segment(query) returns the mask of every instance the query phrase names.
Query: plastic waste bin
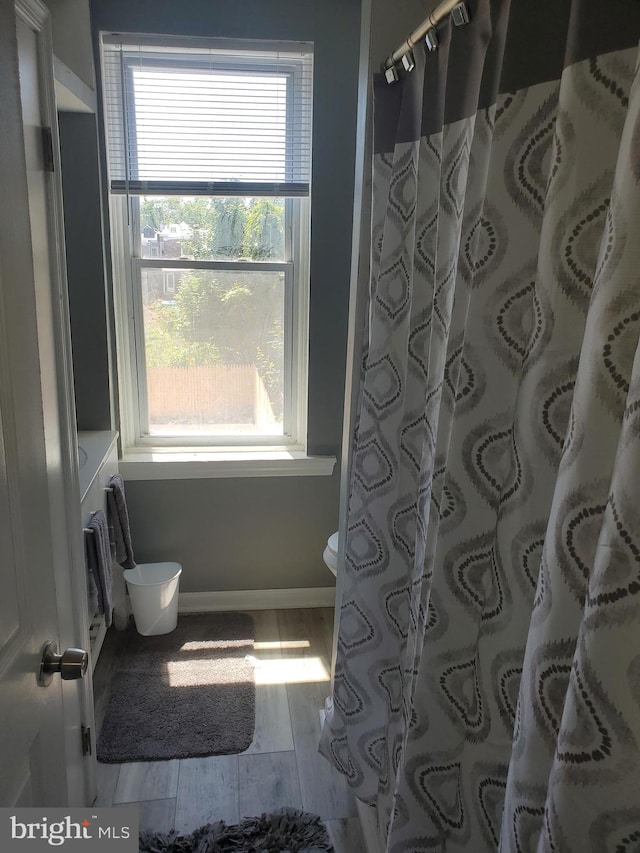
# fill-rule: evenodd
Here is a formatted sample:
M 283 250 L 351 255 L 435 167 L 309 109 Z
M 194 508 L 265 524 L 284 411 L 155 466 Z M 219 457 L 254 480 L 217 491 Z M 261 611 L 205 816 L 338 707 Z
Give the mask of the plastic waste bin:
M 169 633 L 175 629 L 177 624 L 179 580 L 182 569 L 180 564 L 173 562 L 161 562 L 140 564 L 123 572 L 128 590 L 137 631 L 142 635 L 157 635 Z

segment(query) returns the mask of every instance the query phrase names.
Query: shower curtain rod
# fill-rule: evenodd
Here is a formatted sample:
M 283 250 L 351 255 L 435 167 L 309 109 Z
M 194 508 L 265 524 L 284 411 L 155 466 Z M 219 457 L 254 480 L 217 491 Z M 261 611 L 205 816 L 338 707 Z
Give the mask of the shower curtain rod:
M 412 49 L 421 39 L 426 38 L 429 50 L 435 50 L 437 46 L 437 39 L 435 32 L 437 25 L 451 13 L 454 25 L 459 26 L 469 23 L 469 14 L 465 3 L 458 0 L 443 0 L 429 15 L 383 63 L 382 70 L 390 83 L 398 79 L 395 65 L 402 60 L 406 70 L 412 70 L 414 61 L 403 60 L 410 54 Z

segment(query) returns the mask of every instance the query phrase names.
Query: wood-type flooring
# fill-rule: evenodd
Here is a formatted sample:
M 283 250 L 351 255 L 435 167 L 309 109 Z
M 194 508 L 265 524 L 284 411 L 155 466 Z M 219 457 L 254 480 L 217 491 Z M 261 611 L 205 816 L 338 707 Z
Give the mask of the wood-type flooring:
M 98 765 L 99 792 L 96 807 L 135 804 L 139 811 L 141 828 L 164 832 L 174 828 L 181 833 L 191 832 L 200 825 L 218 820 L 237 824 L 244 816 L 253 816 L 289 805 L 321 816 L 337 853 L 365 853 L 354 797 L 342 777 L 317 751 L 320 728 L 320 711 L 329 692 L 333 610 L 327 608 L 250 611 L 256 626 L 255 666 L 256 686 L 256 722 L 253 742 L 246 751 L 238 755 L 164 761 Z M 94 674 L 96 721 L 98 730 L 103 718 L 118 649 L 118 632 L 109 631 Z

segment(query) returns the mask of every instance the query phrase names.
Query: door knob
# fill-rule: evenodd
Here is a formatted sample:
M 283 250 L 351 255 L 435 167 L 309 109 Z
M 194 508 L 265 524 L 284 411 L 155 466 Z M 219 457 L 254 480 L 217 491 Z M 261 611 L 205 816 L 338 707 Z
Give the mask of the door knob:
M 48 686 L 54 673 L 60 673 L 62 680 L 72 680 L 82 678 L 86 675 L 89 661 L 89 656 L 87 651 L 75 648 L 68 648 L 62 654 L 58 653 L 57 644 L 53 641 L 48 641 L 43 648 L 38 678 L 38 683 L 42 686 Z

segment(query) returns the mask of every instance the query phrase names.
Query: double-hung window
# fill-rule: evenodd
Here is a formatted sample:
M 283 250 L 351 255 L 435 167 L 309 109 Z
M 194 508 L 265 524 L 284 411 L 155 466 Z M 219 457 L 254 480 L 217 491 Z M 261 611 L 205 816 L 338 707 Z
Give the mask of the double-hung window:
M 312 50 L 309 44 L 103 35 L 103 82 L 117 326 L 122 431 L 126 446 L 304 447 L 306 427 L 306 379 L 311 128 Z

